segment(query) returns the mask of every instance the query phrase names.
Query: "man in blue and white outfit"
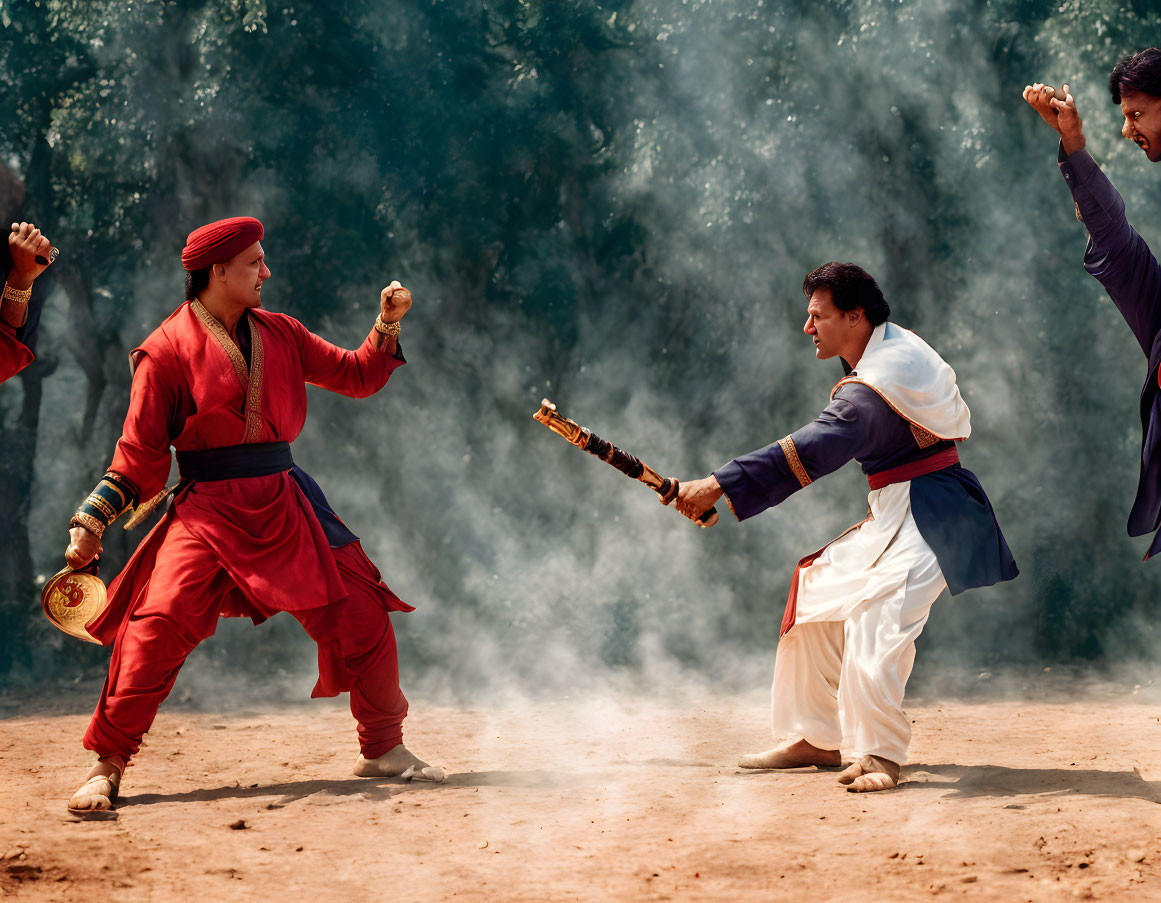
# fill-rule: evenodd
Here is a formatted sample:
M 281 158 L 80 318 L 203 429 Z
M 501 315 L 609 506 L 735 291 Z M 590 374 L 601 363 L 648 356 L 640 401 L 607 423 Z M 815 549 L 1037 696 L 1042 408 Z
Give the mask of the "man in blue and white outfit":
M 873 277 L 854 263 L 828 263 L 809 274 L 802 285 L 808 304 L 804 332 L 813 339 L 817 359 L 841 358 L 846 374 L 833 390 L 830 403 L 816 420 L 766 448 L 734 459 L 704 479 L 682 482 L 677 503 L 680 512 L 694 519 L 724 495 L 737 519 L 745 521 L 854 459 L 860 463 L 870 485 L 868 517 L 820 550 L 800 561 L 793 578 L 777 652 L 772 693 L 772 724 L 775 748 L 742 758 L 741 767 L 770 769 L 850 763 L 838 780 L 856 793 L 896 787 L 910 740 L 910 722 L 901 708 L 918 638 L 936 599 L 947 586 L 953 594 L 1015 578 L 1017 569 L 979 480 L 959 463 L 957 443 L 970 436 L 970 415 L 957 387 L 954 371 L 919 336 L 888 321 L 890 309 Z

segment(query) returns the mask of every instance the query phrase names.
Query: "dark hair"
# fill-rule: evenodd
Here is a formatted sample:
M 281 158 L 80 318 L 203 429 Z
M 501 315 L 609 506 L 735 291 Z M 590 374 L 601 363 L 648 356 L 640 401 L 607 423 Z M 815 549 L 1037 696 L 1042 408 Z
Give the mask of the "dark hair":
M 1120 105 L 1123 93 L 1143 93 L 1156 97 L 1161 97 L 1161 49 L 1149 48 L 1143 51 L 1124 57 L 1116 64 L 1109 77 L 1109 87 L 1113 103 Z
M 187 271 L 185 282 L 185 297 L 187 301 L 191 301 L 195 299 L 199 293 L 203 291 L 208 285 L 211 267 L 206 267 L 192 271 Z
M 803 283 L 803 293 L 809 299 L 818 288 L 827 287 L 832 291 L 834 304 L 841 310 L 850 311 L 861 307 L 872 326 L 878 326 L 890 317 L 890 308 L 874 278 L 867 271 L 852 263 L 827 262 L 806 276 Z

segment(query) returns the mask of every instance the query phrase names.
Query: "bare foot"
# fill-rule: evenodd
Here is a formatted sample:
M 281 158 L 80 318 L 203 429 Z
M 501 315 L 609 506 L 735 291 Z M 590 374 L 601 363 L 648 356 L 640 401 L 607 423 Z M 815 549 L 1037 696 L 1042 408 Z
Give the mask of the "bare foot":
M 750 769 L 778 769 L 795 768 L 814 765 L 821 766 L 841 766 L 841 756 L 839 750 L 824 750 L 814 746 L 803 739 L 771 749 L 761 753 L 744 755 L 739 762 L 740 767 Z
M 442 769 L 437 766 L 431 766 L 421 760 L 400 743 L 383 755 L 374 759 L 367 759 L 360 755 L 355 763 L 354 774 L 363 777 L 402 777 L 407 780 L 428 781 L 439 783 L 445 781 L 445 775 Z
M 900 765 L 883 758 L 874 756 L 865 756 L 852 763 L 838 778 L 839 783 L 846 785 L 849 792 L 873 792 L 893 789 L 898 786 L 900 775 Z
M 122 774 L 125 767 L 125 761 L 116 756 L 99 760 L 91 770 L 85 783 L 73 794 L 68 803 L 68 808 L 71 813 L 79 815 L 109 810 L 117 797 Z

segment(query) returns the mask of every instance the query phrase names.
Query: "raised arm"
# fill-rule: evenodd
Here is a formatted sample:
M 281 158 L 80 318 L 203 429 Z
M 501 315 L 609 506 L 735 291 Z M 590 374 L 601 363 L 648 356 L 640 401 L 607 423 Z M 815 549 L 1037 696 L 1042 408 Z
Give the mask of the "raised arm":
M 1066 157 L 1063 146 L 1060 151 L 1060 167 L 1089 235 L 1084 257 L 1084 269 L 1100 282 L 1132 330 L 1145 354 L 1149 354 L 1161 322 L 1161 268 L 1146 242 L 1126 220 L 1124 200 L 1085 149 Z
M 1085 270 L 1098 279 L 1125 319 L 1146 355 L 1150 353 L 1154 339 L 1161 325 L 1161 268 L 1146 243 L 1127 221 L 1122 197 L 1087 151 L 1082 122 L 1067 84 L 1061 93 L 1049 86 L 1038 83 L 1025 88 L 1024 98 L 1057 133 L 1060 139 L 1058 160 L 1061 172 L 1073 196 L 1078 216 L 1084 223 L 1089 235 L 1084 257 Z
M 56 249 L 34 224 L 25 222 L 11 223 L 11 230 L 8 241 L 13 266 L 7 275 L 0 300 L 0 326 L 14 333 L 26 323 L 32 285 L 56 257 Z
M 393 282 L 381 291 L 381 310 L 373 328 L 358 350 L 346 350 L 330 343 L 293 321 L 300 351 L 304 375 L 307 382 L 335 392 L 353 397 L 366 397 L 381 389 L 395 369 L 405 363 L 398 341 L 400 322 L 412 304 L 409 291 L 397 282 Z

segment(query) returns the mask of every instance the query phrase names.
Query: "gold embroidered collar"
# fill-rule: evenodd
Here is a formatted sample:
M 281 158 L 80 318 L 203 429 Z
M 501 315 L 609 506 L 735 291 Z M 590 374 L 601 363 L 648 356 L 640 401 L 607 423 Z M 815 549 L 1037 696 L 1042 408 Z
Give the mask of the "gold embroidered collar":
M 215 337 L 230 361 L 241 386 L 245 400 L 245 428 L 242 443 L 256 443 L 261 435 L 261 387 L 264 355 L 261 335 L 254 317 L 247 315 L 251 341 L 251 360 L 249 368 L 239 348 L 221 322 L 214 317 L 199 300 L 195 299 L 191 305 L 195 313 L 210 333 Z

